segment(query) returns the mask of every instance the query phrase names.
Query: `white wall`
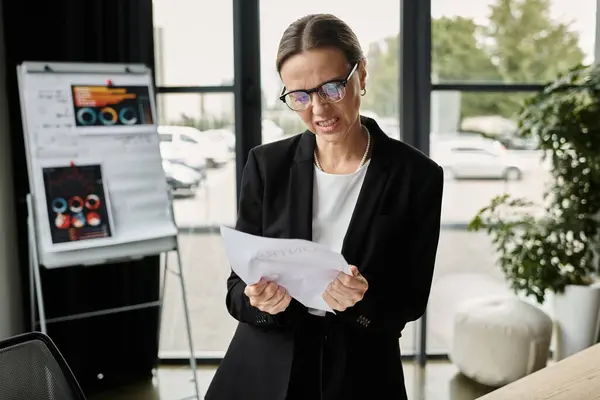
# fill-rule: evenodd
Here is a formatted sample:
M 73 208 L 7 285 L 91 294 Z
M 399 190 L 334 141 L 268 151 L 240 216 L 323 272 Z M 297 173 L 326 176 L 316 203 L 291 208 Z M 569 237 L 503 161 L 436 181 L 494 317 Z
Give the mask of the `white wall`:
M 4 54 L 4 41 L 0 25 L 0 340 L 22 332 L 22 309 L 19 267 L 17 252 L 16 234 L 14 232 L 15 220 L 15 210 L 13 198 L 11 152 L 9 133 L 5 78 L 6 74 L 6 68 Z M 0 21 L 2 21 L 2 8 L 0 0 Z

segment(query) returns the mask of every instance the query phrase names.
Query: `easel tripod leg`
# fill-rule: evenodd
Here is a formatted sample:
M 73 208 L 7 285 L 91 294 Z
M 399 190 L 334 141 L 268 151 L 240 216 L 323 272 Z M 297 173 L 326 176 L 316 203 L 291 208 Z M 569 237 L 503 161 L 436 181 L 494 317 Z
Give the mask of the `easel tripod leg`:
M 164 264 L 161 271 L 162 279 L 160 284 L 159 295 L 159 311 L 157 333 L 157 348 L 160 353 L 161 337 L 163 323 L 164 307 L 164 303 L 166 284 L 166 280 L 168 273 L 168 252 L 166 252 L 161 255 L 164 257 Z M 158 372 L 159 371 L 155 371 L 155 379 L 159 379 Z
M 29 252 L 30 278 L 35 290 L 35 296 L 37 299 L 37 305 L 39 317 L 40 329 L 42 333 L 47 334 L 45 312 L 44 306 L 40 272 L 40 268 L 37 250 L 38 249 L 34 226 L 35 222 L 31 195 L 29 193 L 26 198 L 28 210 L 28 224 L 29 246 Z M 32 330 L 35 330 L 35 305 L 33 300 L 31 305 L 32 315 Z M 33 295 L 30 297 L 33 299 Z
M 169 268 L 168 259 L 169 254 L 170 253 L 167 252 L 163 253 L 164 263 L 162 273 L 162 282 L 160 286 L 159 299 L 159 312 L 158 333 L 157 337 L 158 341 L 158 347 L 160 350 L 160 343 L 162 330 L 164 310 L 164 302 L 166 290 L 166 281 L 168 273 L 168 266 Z
M 34 268 L 33 275 L 34 273 L 37 302 L 39 317 L 40 329 L 42 333 L 47 334 L 46 322 L 45 311 L 43 301 L 43 297 L 41 283 L 41 279 L 39 267 L 40 266 L 34 265 Z
M 179 278 L 181 286 L 181 291 L 184 308 L 184 313 L 186 324 L 190 355 L 190 366 L 192 370 L 196 395 L 197 400 L 201 400 L 198 383 L 197 374 L 197 368 L 192 336 L 191 329 L 191 323 L 189 313 L 189 309 L 187 301 L 187 295 L 185 287 L 181 257 L 180 252 L 179 245 L 177 245 L 177 260 L 179 272 Z
M 36 307 L 35 284 L 35 279 L 33 273 L 33 258 L 30 249 L 29 256 L 29 278 L 30 290 L 30 316 L 31 330 L 35 330 L 36 326 L 36 319 L 37 311 Z

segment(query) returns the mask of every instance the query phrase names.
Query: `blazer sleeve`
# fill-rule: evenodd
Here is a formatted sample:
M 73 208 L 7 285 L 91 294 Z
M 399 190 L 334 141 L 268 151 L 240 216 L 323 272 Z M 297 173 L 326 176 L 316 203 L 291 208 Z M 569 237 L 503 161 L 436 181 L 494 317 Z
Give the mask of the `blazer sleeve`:
M 380 331 L 389 333 L 399 337 L 406 324 L 419 318 L 425 313 L 431 288 L 440 232 L 442 199 L 443 193 L 443 170 L 438 166 L 428 181 L 416 195 L 411 203 L 411 215 L 410 232 L 405 236 L 409 241 L 405 247 L 409 253 L 401 257 L 391 254 L 385 258 L 391 262 L 407 263 L 403 268 L 402 278 L 391 279 L 387 276 L 375 277 L 365 276 L 370 285 L 362 300 L 352 307 L 338 314 L 344 320 L 360 330 L 366 332 Z
M 254 148 L 250 153 L 242 175 L 237 221 L 235 229 L 252 235 L 262 235 L 262 224 L 263 182 Z M 226 307 L 231 316 L 240 322 L 263 327 L 286 327 L 290 325 L 292 312 L 299 306 L 293 300 L 284 312 L 274 315 L 264 312 L 250 304 L 249 298 L 244 293 L 246 285 L 232 269 L 227 281 Z

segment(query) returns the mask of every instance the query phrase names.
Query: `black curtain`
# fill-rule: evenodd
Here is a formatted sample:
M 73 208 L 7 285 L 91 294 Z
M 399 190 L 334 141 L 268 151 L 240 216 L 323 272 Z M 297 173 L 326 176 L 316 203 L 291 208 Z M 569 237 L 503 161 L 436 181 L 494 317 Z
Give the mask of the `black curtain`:
M 154 69 L 152 0 L 0 0 L 2 8 L 0 28 L 4 30 L 6 56 L 7 84 L 14 170 L 14 183 L 18 217 L 17 231 L 23 284 L 24 320 L 29 329 L 40 329 L 30 324 L 30 300 L 25 196 L 29 189 L 16 75 L 16 66 L 24 61 L 143 63 Z M 124 382 L 150 377 L 157 361 L 158 345 L 158 308 L 146 309 L 48 324 L 48 334 L 55 341 L 87 393 L 105 389 Z M 160 272 L 159 257 L 149 257 L 138 261 L 89 267 L 73 267 L 50 270 L 42 269 L 42 280 L 47 318 L 52 318 L 122 306 L 127 306 L 158 300 Z

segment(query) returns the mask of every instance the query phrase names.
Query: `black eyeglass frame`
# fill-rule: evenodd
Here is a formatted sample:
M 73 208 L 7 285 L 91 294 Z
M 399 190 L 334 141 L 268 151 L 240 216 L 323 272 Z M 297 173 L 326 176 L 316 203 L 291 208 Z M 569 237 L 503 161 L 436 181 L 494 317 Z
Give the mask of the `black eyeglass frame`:
M 286 88 L 285 85 L 282 90 L 282 94 L 280 95 L 279 99 L 284 103 L 293 111 L 301 111 L 307 108 L 311 104 L 312 100 L 311 94 L 317 92 L 324 101 L 331 101 L 322 97 L 320 91 L 323 86 L 332 83 L 337 83 L 341 84 L 345 89 L 349 81 L 355 72 L 358 68 L 359 63 L 355 63 L 353 67 L 345 79 L 340 80 L 336 79 L 325 82 L 314 88 L 305 90 L 301 89 L 285 92 Z M 307 107 L 297 110 L 293 110 L 285 100 L 285 97 L 292 93 L 306 93 L 311 101 L 305 106 Z M 342 98 L 337 101 L 342 101 L 343 97 Z M 344 95 L 345 98 L 345 92 Z

